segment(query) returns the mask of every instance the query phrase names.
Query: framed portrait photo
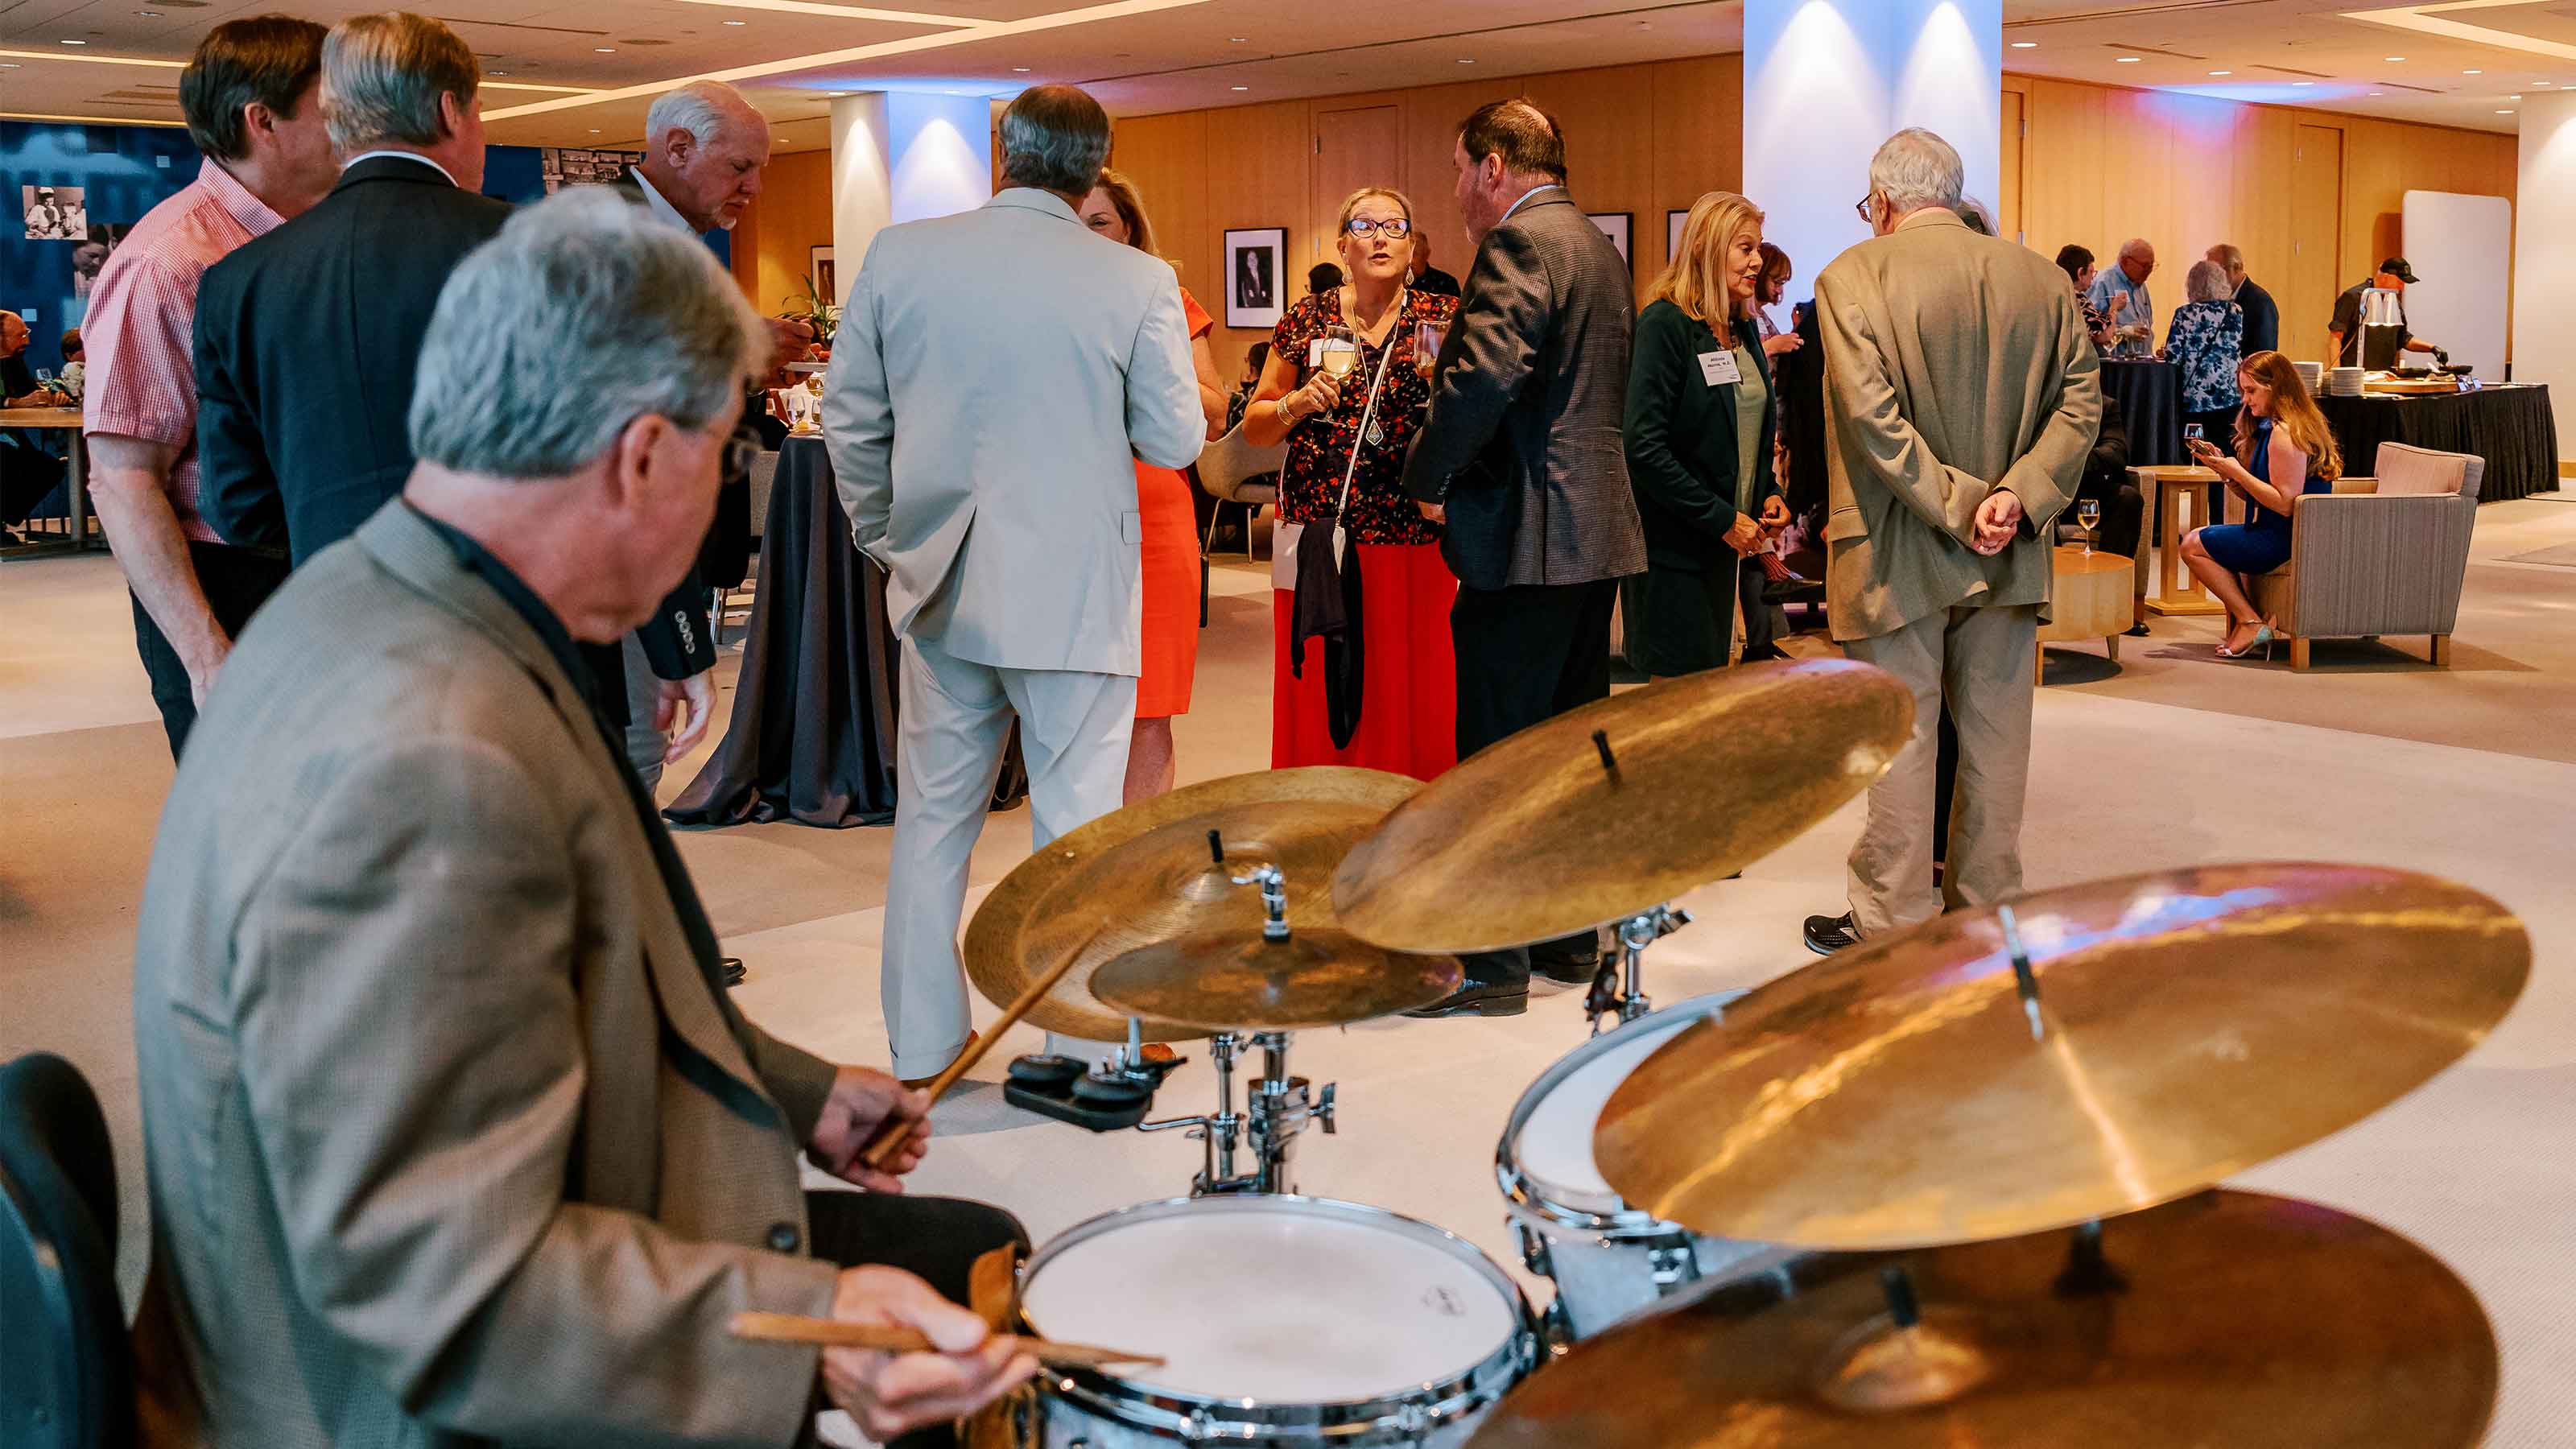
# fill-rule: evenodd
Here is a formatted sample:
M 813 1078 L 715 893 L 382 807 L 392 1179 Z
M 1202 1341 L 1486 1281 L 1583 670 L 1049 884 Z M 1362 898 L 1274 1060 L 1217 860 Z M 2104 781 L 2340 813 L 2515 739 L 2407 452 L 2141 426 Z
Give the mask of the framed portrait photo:
M 809 246 L 809 275 L 815 296 L 826 304 L 836 304 L 839 300 L 834 246 L 826 245 Z
M 1288 234 L 1284 227 L 1228 230 L 1223 234 L 1226 266 L 1225 325 L 1230 328 L 1267 329 L 1275 327 L 1283 315 L 1287 300 L 1284 273 Z
M 1632 247 L 1632 212 L 1590 214 L 1590 219 L 1614 245 L 1624 263 L 1634 270 Z
M 1668 262 L 1679 253 L 1683 230 L 1689 214 L 1687 209 L 1667 211 L 1667 226 L 1668 232 L 1666 258 Z

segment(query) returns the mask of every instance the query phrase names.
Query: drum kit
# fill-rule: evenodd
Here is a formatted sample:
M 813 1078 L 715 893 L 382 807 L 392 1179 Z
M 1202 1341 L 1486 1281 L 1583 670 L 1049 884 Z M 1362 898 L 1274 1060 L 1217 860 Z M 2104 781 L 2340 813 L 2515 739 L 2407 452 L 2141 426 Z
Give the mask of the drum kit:
M 1096 1217 L 1043 1246 L 1019 1273 L 1014 1326 L 1054 1339 L 1129 1343 L 1162 1364 L 1050 1367 L 1011 1412 L 1010 1443 L 1049 1449 L 1138 1449 L 1181 1444 L 1441 1449 L 2014 1444 L 2466 1446 L 2482 1435 L 2498 1381 L 2495 1340 L 2475 1297 L 2438 1259 L 2391 1231 L 2323 1207 L 2219 1187 L 2225 1178 L 2376 1112 L 2467 1053 L 2513 1004 L 2529 971 L 2529 938 L 2510 912 L 2474 890 L 2401 869 L 2297 863 L 2208 866 L 2051 889 L 1881 936 L 1753 989 L 1651 1007 L 1642 957 L 1687 918 L 1668 903 L 1781 847 L 1868 786 L 1909 738 L 1914 702 L 1888 675 L 1846 661 L 1790 661 L 1634 689 L 1503 741 L 1429 784 L 1348 768 L 1273 771 L 1190 786 L 1079 828 L 1013 871 L 975 915 L 965 954 L 976 987 L 1053 1032 L 1120 1046 L 1105 1064 L 1027 1057 L 1011 1066 L 1011 1101 L 1095 1129 L 1186 1130 L 1207 1146 L 1190 1194 Z M 1609 925 L 1619 933 L 1588 1001 L 1595 1034 L 1526 1089 L 1495 1154 L 1502 1204 L 1530 1270 L 1556 1287 L 1543 1315 L 1482 1252 L 1436 1227 L 1369 1206 L 1295 1195 L 1291 1148 L 1309 1123 L 1335 1130 L 1333 1090 L 1288 1073 L 1290 1035 L 1435 1003 L 1462 979 L 1456 958 Z M 1214 1112 L 1145 1121 L 1164 1072 L 1142 1044 L 1205 1038 L 1219 1075 Z M 1249 1310 L 1140 1315 L 1136 1303 L 1205 1304 L 1213 1292 Z M 1238 1109 L 1232 1066 L 1248 1040 L 1264 1065 Z

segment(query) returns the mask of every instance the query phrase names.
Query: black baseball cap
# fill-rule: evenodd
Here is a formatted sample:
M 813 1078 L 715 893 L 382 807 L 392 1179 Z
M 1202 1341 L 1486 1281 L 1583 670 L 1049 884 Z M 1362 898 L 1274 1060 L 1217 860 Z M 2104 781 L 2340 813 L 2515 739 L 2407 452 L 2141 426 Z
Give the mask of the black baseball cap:
M 2407 261 L 2401 257 L 2384 258 L 2377 269 L 2378 272 L 2395 275 L 2402 281 L 2409 284 L 2415 284 L 2420 280 L 2412 271 Z

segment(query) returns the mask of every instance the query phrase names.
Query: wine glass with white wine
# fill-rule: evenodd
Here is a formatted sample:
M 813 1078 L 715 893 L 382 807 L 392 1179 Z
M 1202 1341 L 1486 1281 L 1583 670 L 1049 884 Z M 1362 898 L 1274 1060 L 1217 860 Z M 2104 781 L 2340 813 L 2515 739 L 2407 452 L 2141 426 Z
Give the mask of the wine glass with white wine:
M 2101 513 L 2101 503 L 2098 498 L 2078 498 L 2076 505 L 2077 521 L 2085 532 L 2084 553 L 2091 554 Z
M 1357 369 L 1360 359 L 1359 345 L 1353 332 L 1346 325 L 1334 324 L 1326 329 L 1321 340 L 1319 363 L 1323 370 L 1338 380 L 1346 378 Z

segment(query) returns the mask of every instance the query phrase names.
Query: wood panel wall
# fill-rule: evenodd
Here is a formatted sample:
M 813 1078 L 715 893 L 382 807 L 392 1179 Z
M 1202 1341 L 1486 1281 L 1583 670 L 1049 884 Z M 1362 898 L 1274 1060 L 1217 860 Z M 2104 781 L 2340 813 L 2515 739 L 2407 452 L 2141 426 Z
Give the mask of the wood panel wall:
M 834 232 L 831 153 L 827 150 L 775 155 L 765 172 L 763 192 L 738 223 L 732 236 L 734 277 L 759 312 L 772 316 L 788 309 L 790 298 L 798 297 L 809 271 L 810 247 L 832 244 Z
M 2363 276 L 2383 255 L 2404 250 L 2399 222 L 2404 191 L 2418 189 L 2515 196 L 2517 139 L 2513 136 L 2008 74 L 2004 89 L 2019 93 L 2028 134 L 2022 138 L 2018 213 L 2003 216 L 2005 229 L 2046 254 L 2071 241 L 2089 247 L 2106 266 L 2124 239 L 2141 236 L 2155 245 L 2160 265 L 2154 284 L 2161 328 L 2185 297 L 2184 273 L 2214 243 L 2233 242 L 2283 307 L 2284 348 L 2301 357 L 2321 356 L 2334 292 Z M 2340 178 L 2309 174 L 2300 155 L 2300 132 L 2307 127 L 2341 134 Z M 2293 204 L 2303 192 L 2312 197 L 2340 196 L 2339 205 Z

